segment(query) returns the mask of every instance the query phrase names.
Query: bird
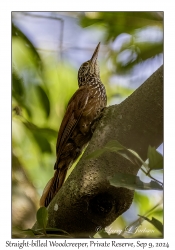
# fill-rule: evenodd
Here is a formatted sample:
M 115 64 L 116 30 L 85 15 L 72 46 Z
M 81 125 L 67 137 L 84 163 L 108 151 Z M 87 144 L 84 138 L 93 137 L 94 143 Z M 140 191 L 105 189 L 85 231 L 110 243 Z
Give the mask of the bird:
M 56 161 L 54 167 L 55 172 L 53 177 L 49 181 L 44 189 L 43 193 L 40 200 L 40 206 L 48 207 L 51 201 L 59 190 L 63 184 L 66 176 L 67 171 L 72 165 L 80 155 L 85 147 L 91 139 L 100 118 L 101 118 L 103 111 L 107 104 L 107 99 L 106 90 L 100 78 L 100 71 L 97 59 L 99 51 L 100 45 L 100 41 L 95 49 L 91 59 L 83 63 L 80 67 L 78 71 L 78 84 L 79 88 L 73 95 L 68 103 L 65 114 L 61 123 L 60 128 L 58 134 L 56 146 Z

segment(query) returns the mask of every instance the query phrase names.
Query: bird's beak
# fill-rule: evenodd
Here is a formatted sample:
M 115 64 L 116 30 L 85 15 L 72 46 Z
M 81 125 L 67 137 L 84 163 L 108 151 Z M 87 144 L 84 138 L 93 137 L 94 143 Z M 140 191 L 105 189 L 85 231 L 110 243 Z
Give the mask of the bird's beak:
M 96 48 L 93 54 L 91 60 L 90 58 L 91 64 L 94 64 L 96 61 L 98 57 L 98 54 L 100 46 L 100 41 Z

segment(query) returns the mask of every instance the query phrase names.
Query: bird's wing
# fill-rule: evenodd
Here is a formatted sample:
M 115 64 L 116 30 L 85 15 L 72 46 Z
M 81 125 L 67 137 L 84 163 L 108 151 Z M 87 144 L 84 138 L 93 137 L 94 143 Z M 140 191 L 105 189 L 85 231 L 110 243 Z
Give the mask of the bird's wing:
M 57 158 L 58 160 L 60 156 L 63 148 L 78 122 L 88 101 L 89 95 L 89 91 L 88 87 L 82 86 L 76 91 L 70 100 L 67 107 L 66 112 L 62 121 L 59 131 L 57 139 L 56 150 Z

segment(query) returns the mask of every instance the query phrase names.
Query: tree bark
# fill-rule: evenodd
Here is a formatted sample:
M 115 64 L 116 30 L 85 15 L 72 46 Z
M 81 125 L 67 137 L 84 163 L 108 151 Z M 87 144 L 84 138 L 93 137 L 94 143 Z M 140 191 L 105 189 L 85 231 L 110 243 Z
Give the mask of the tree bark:
M 158 70 L 145 81 L 134 93 L 124 100 L 121 104 L 108 107 L 104 110 L 104 113 L 85 152 L 75 168 L 62 187 L 50 204 L 48 208 L 48 223 L 47 227 L 55 227 L 66 231 L 75 237 L 86 237 L 93 236 L 99 227 L 103 228 L 109 225 L 119 216 L 129 208 L 133 199 L 134 191 L 124 188 L 111 186 L 107 178 L 117 173 L 123 173 L 136 175 L 140 167 L 131 163 L 131 162 L 115 153 L 107 151 L 97 158 L 89 160 L 85 159 L 87 155 L 93 152 L 97 149 L 102 148 L 111 140 L 118 140 L 124 147 L 132 149 L 138 153 L 142 159 L 146 160 L 148 147 L 150 145 L 157 148 L 163 141 L 163 65 Z M 33 227 L 37 229 L 37 224 Z

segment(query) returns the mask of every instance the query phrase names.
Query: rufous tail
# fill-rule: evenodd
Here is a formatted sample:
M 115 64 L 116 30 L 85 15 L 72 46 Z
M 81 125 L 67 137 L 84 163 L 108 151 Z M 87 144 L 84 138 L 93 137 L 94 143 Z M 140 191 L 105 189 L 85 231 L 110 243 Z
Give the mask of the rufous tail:
M 55 170 L 54 176 L 51 178 L 45 187 L 43 191 L 43 193 L 40 199 L 40 206 L 44 206 L 47 207 L 50 203 L 51 201 L 54 197 L 61 187 L 65 179 L 67 171 L 67 169 L 59 169 Z

